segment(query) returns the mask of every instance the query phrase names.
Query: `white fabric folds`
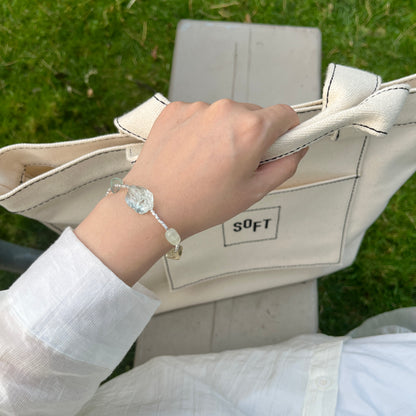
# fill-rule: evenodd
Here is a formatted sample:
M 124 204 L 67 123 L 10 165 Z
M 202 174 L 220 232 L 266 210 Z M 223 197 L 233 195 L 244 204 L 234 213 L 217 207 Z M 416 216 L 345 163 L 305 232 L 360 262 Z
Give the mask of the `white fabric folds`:
M 66 230 L 58 240 L 8 291 L 0 292 L 0 415 L 30 415 L 137 416 L 204 416 L 283 415 L 324 416 L 360 414 L 371 415 L 413 414 L 416 404 L 414 392 L 416 335 L 414 331 L 416 308 L 408 308 L 386 313 L 369 320 L 350 334 L 367 338 L 330 337 L 320 334 L 300 336 L 276 345 L 211 354 L 156 358 L 98 387 L 126 352 L 132 339 L 138 336 L 159 303 L 144 287 L 129 288 L 96 258 L 75 236 L 71 230 Z M 367 337 L 379 332 L 386 335 Z
M 112 371 L 131 347 L 160 303 L 151 292 L 139 285 L 133 290 L 116 276 L 77 239 L 69 228 L 7 291 L 0 292 L 0 415 L 75 415 L 82 405 L 93 396 L 99 385 Z

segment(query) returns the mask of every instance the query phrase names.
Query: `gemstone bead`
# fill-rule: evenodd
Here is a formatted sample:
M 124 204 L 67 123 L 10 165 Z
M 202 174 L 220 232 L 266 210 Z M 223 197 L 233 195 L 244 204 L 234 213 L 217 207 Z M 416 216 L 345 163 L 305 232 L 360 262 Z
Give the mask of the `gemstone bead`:
M 183 251 L 183 247 L 179 245 L 177 251 L 175 246 L 166 254 L 166 258 L 175 260 L 179 260 L 181 257 Z
M 165 232 L 165 236 L 168 242 L 173 245 L 175 246 L 180 244 L 181 240 L 181 238 L 179 234 L 175 229 L 171 228 L 170 228 Z
M 121 188 L 121 186 L 123 183 L 122 179 L 118 178 L 112 178 L 110 184 L 110 189 L 112 193 L 117 193 Z
M 127 205 L 140 214 L 144 214 L 148 212 L 153 209 L 153 194 L 147 189 L 142 187 L 134 186 L 128 186 L 127 194 L 125 198 Z

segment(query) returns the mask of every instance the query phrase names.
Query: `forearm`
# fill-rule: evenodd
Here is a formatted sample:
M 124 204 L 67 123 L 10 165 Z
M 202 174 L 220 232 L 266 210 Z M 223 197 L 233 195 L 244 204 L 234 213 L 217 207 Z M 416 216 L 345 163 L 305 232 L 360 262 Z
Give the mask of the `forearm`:
M 120 360 L 144 327 L 159 304 L 144 287 L 131 288 L 156 261 L 172 247 L 164 235 L 164 230 L 151 213 L 140 215 L 126 205 L 124 191 L 105 197 L 75 231 L 79 241 L 70 230 L 14 284 L 4 297 L 1 334 L 3 340 L 1 386 L 5 392 L 1 410 L 14 406 L 13 414 L 25 415 L 32 414 L 73 414 L 91 395 L 96 387 Z M 297 124 L 297 116 L 289 107 L 280 105 L 262 109 L 256 105 L 234 103 L 229 100 L 222 100 L 212 105 L 175 103 L 166 107 L 156 122 L 138 160 L 124 180 L 125 184 L 145 187 L 153 193 L 155 202 L 154 210 L 167 225 L 177 230 L 183 239 L 227 220 L 246 209 L 293 175 L 304 151 L 259 167 L 262 155 L 279 136 Z M 9 328 L 10 322 L 15 322 L 15 332 Z
M 133 286 L 150 267 L 172 247 L 164 237 L 165 230 L 150 213 L 141 215 L 129 208 L 124 200 L 125 192 L 120 191 L 116 194 L 111 194 L 101 200 L 89 216 L 76 228 L 75 233 L 80 240 L 112 271 L 129 286 Z
M 0 293 L 0 390 L 0 413 L 23 415 L 35 414 L 50 415 L 74 415 L 93 394 L 101 382 L 107 377 L 129 349 L 154 312 L 159 303 L 149 291 L 139 285 L 134 289 L 128 287 L 77 240 L 71 231 L 67 230 L 55 244 L 7 291 Z

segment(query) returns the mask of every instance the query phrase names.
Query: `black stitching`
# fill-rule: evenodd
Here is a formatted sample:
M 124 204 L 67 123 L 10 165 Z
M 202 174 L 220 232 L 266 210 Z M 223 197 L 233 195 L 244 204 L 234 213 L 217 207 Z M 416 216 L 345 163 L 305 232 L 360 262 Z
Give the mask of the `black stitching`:
M 337 65 L 335 63 L 334 65 L 333 72 L 331 77 L 327 92 L 326 102 L 325 104 L 325 108 L 327 108 L 329 101 L 329 94 L 333 79 L 334 79 L 335 70 Z
M 37 147 L 22 149 L 25 150 L 30 150 L 55 149 L 60 149 L 66 147 L 90 145 L 95 138 L 91 138 L 87 139 L 81 139 L 75 140 L 71 142 L 58 142 L 60 146 L 51 146 L 44 142 L 44 146 L 35 144 L 32 144 Z M 125 137 L 123 134 L 112 133 L 107 136 L 114 136 L 112 137 L 108 137 L 102 136 L 99 141 L 100 142 L 110 140 L 116 140 L 114 139 Z M 20 151 L 22 150 L 21 146 L 16 148 L 10 149 L 3 151 L 0 155 L 0 159 L 7 153 L 11 151 Z M 86 140 L 88 142 L 80 143 L 81 140 Z M 15 146 L 14 144 L 9 146 Z M 118 136 L 120 137 L 113 137 Z
M 364 151 L 367 146 L 368 138 L 369 137 L 365 136 L 362 148 L 361 149 L 360 155 L 357 163 L 356 170 L 356 178 L 358 178 L 360 177 L 359 172 L 359 168 L 360 168 L 363 157 Z
M 307 146 L 322 138 L 340 129 L 334 129 L 330 131 L 329 131 L 318 137 L 298 147 L 297 148 L 283 154 L 275 156 L 275 157 L 269 159 L 261 160 L 260 165 L 276 160 L 289 155 L 295 153 L 303 148 L 307 147 Z
M 263 267 L 248 269 L 235 270 L 232 272 L 223 273 L 218 275 L 210 276 L 179 286 L 175 287 L 169 267 L 169 264 L 166 258 L 164 258 L 166 269 L 170 283 L 171 290 L 173 291 L 181 289 L 201 283 L 205 281 L 211 280 L 225 276 L 228 277 L 242 273 L 257 271 L 273 270 L 294 268 L 318 267 L 323 266 L 340 264 L 345 242 L 345 235 L 347 223 L 350 213 L 353 197 L 357 188 L 357 184 L 360 177 L 359 172 L 365 149 L 367 148 L 368 137 L 366 136 L 363 141 L 363 143 L 357 163 L 356 168 L 356 177 L 345 178 L 334 181 L 314 185 L 304 188 L 290 189 L 286 191 L 278 191 L 281 193 L 294 192 L 321 186 L 329 185 L 340 182 L 350 180 L 354 180 L 349 200 L 347 205 L 341 237 L 339 256 L 337 262 L 293 265 L 277 266 Z
M 34 209 L 47 203 L 57 198 L 61 197 L 81 188 L 85 186 L 98 181 L 104 179 L 117 175 L 129 172 L 129 170 L 123 170 L 98 178 L 96 178 L 76 187 L 75 187 L 68 191 L 64 193 L 56 195 L 49 199 L 44 201 L 24 210 L 19 211 L 15 211 L 15 213 L 20 213 L 18 214 Z
M 86 161 L 88 161 L 96 157 L 102 156 L 104 154 L 106 155 L 111 153 L 118 152 L 123 152 L 126 150 L 124 149 L 118 149 L 110 151 L 103 153 L 97 154 L 90 157 L 77 162 L 76 163 L 69 166 L 52 174 L 45 177 L 32 184 L 30 184 L 21 189 L 13 194 L 11 197 L 16 195 L 29 187 L 36 185 L 43 181 L 52 177 L 68 169 L 72 168 L 77 165 Z M 0 200 L 2 200 L 1 196 L 0 195 Z
M 189 283 L 179 286 L 173 286 L 170 272 L 168 268 L 166 268 L 171 285 L 171 290 L 174 291 L 182 289 L 202 283 L 206 281 L 224 277 L 231 277 L 242 273 L 267 271 L 268 270 L 279 270 L 292 268 L 296 268 L 319 267 L 340 264 L 339 260 L 338 262 L 319 263 L 296 265 L 274 266 L 254 268 L 237 270 L 220 274 L 214 276 L 206 277 L 194 282 Z M 167 260 L 164 256 L 164 261 L 166 265 L 169 264 Z
M 412 124 L 416 124 L 416 121 L 412 121 L 414 122 L 400 123 L 392 125 L 395 127 L 399 126 L 403 126 Z
M 295 153 L 303 148 L 308 146 L 318 140 L 327 135 L 329 135 L 338 130 L 338 131 L 344 128 L 348 127 L 349 126 L 344 126 L 338 129 L 334 129 L 318 137 L 303 145 L 298 147 L 295 149 L 280 155 L 278 155 L 272 158 L 263 160 L 260 163 L 260 165 L 270 162 L 289 155 L 293 153 Z M 379 131 L 363 124 L 353 123 L 353 125 L 358 125 L 362 127 L 370 129 L 383 134 L 388 134 L 387 132 Z M 416 122 L 409 122 L 407 123 L 395 124 L 392 126 L 397 127 L 413 124 L 416 124 Z
M 158 98 L 155 94 L 153 97 L 154 98 L 158 101 L 166 106 L 169 104 L 167 103 L 166 103 Z
M 299 114 L 303 114 L 311 112 L 317 112 L 322 111 L 318 109 L 303 111 L 301 110 L 303 109 L 296 109 L 298 110 L 294 110 Z M 381 80 L 380 77 L 377 76 L 377 82 L 378 84 L 372 94 L 378 89 L 379 84 Z M 416 90 L 409 90 L 406 88 L 404 88 L 404 89 L 409 91 L 409 95 L 416 94 Z M 385 89 L 381 90 L 380 91 L 380 92 L 385 91 Z M 390 86 L 390 88 L 386 90 L 390 90 L 392 89 Z M 370 98 L 369 96 L 366 100 L 369 98 Z M 396 89 L 398 89 L 397 87 Z
M 339 262 L 341 261 L 342 251 L 343 253 L 345 242 L 345 234 L 347 222 L 349 217 L 352 204 L 353 197 L 357 188 L 357 184 L 360 177 L 359 172 L 365 149 L 367 148 L 368 137 L 366 136 L 363 143 L 358 161 L 356 167 L 356 177 L 354 181 L 353 186 L 347 207 L 341 238 L 341 243 L 339 257 Z
M 407 87 L 389 87 L 391 88 L 387 88 L 380 90 L 377 92 L 368 97 L 359 104 L 357 105 L 361 105 L 365 103 L 369 100 L 383 93 L 395 90 L 404 90 L 409 91 L 409 88 Z
M 173 280 L 169 267 L 169 262 L 165 259 L 166 269 L 172 290 L 176 290 L 204 282 L 205 281 L 225 276 L 229 276 L 240 273 L 245 272 L 268 270 L 295 268 L 315 267 L 339 264 L 341 260 L 341 256 L 343 249 L 343 244 L 346 225 L 352 198 L 356 184 L 359 178 L 358 173 L 359 167 L 366 141 L 365 138 L 356 168 L 356 176 L 341 179 L 325 183 L 318 184 L 300 188 L 279 191 L 279 193 L 287 193 L 300 191 L 333 184 L 340 182 L 353 180 L 354 181 L 349 201 L 347 205 L 343 227 L 341 235 L 339 258 L 336 262 L 301 264 L 278 266 L 263 267 L 248 269 L 243 269 L 239 270 L 206 277 L 180 286 L 175 286 Z
M 135 133 L 130 131 L 121 125 L 119 121 L 119 118 L 117 118 L 116 117 L 115 122 L 119 128 L 128 134 L 136 137 L 144 141 L 148 140 L 147 139 Z
M 381 78 L 379 76 L 375 75 L 376 79 L 376 85 L 372 93 L 371 94 L 375 93 L 376 90 L 377 92 L 379 85 L 379 84 L 381 80 Z
M 303 114 L 311 112 L 319 112 L 322 110 L 318 109 L 313 109 L 315 110 L 309 110 L 305 111 L 299 110 L 294 110 L 299 114 Z
M 352 125 L 363 127 L 367 129 L 371 130 L 378 133 L 387 135 L 388 133 L 384 131 L 377 130 L 373 128 L 363 124 L 357 123 L 353 123 Z
M 47 163 L 32 163 L 28 164 L 24 164 L 23 166 L 22 173 L 21 175 L 19 184 L 25 183 L 24 182 L 23 178 L 27 175 L 26 174 L 27 167 L 38 166 L 40 166 L 49 167 L 53 169 L 57 167 L 56 165 L 52 165 Z
M 136 133 L 132 132 L 120 124 L 119 119 L 120 119 L 119 117 L 115 119 L 115 122 L 119 128 L 128 134 L 141 139 L 141 140 L 145 141 L 148 139 L 146 138 L 141 136 Z M 159 102 L 167 106 L 168 104 L 164 102 L 154 95 L 152 98 L 156 99 Z
M 276 160 L 294 153 L 308 146 L 323 137 L 343 128 L 347 127 L 349 126 L 341 126 L 340 128 L 334 129 L 312 140 L 301 146 L 300 146 L 295 149 L 280 155 L 278 155 L 272 158 L 263 160 L 260 163 L 260 165 Z M 361 105 L 367 100 L 374 97 L 379 94 L 393 90 L 405 90 L 410 91 L 405 87 L 394 87 L 396 88 L 385 89 L 381 90 L 357 105 Z M 363 124 L 353 123 L 353 125 L 357 125 L 379 133 L 387 135 L 389 133 L 382 131 L 380 131 Z
M 29 166 L 42 166 L 54 168 L 57 166 L 52 164 L 46 163 L 27 163 L 29 164 L 24 164 L 23 167 L 25 168 Z

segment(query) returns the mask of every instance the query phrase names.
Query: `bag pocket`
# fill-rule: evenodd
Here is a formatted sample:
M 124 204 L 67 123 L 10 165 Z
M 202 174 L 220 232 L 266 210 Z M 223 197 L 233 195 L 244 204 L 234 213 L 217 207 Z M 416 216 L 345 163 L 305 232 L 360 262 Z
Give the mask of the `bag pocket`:
M 350 175 L 334 179 L 321 181 L 311 184 L 273 191 L 249 209 L 221 225 L 209 229 L 190 238 L 184 242 L 184 253 L 180 262 L 169 262 L 165 260 L 165 266 L 171 290 L 176 290 L 212 279 L 220 278 L 235 274 L 266 270 L 276 270 L 290 268 L 319 267 L 341 263 L 342 259 L 344 237 L 351 205 L 359 175 Z

